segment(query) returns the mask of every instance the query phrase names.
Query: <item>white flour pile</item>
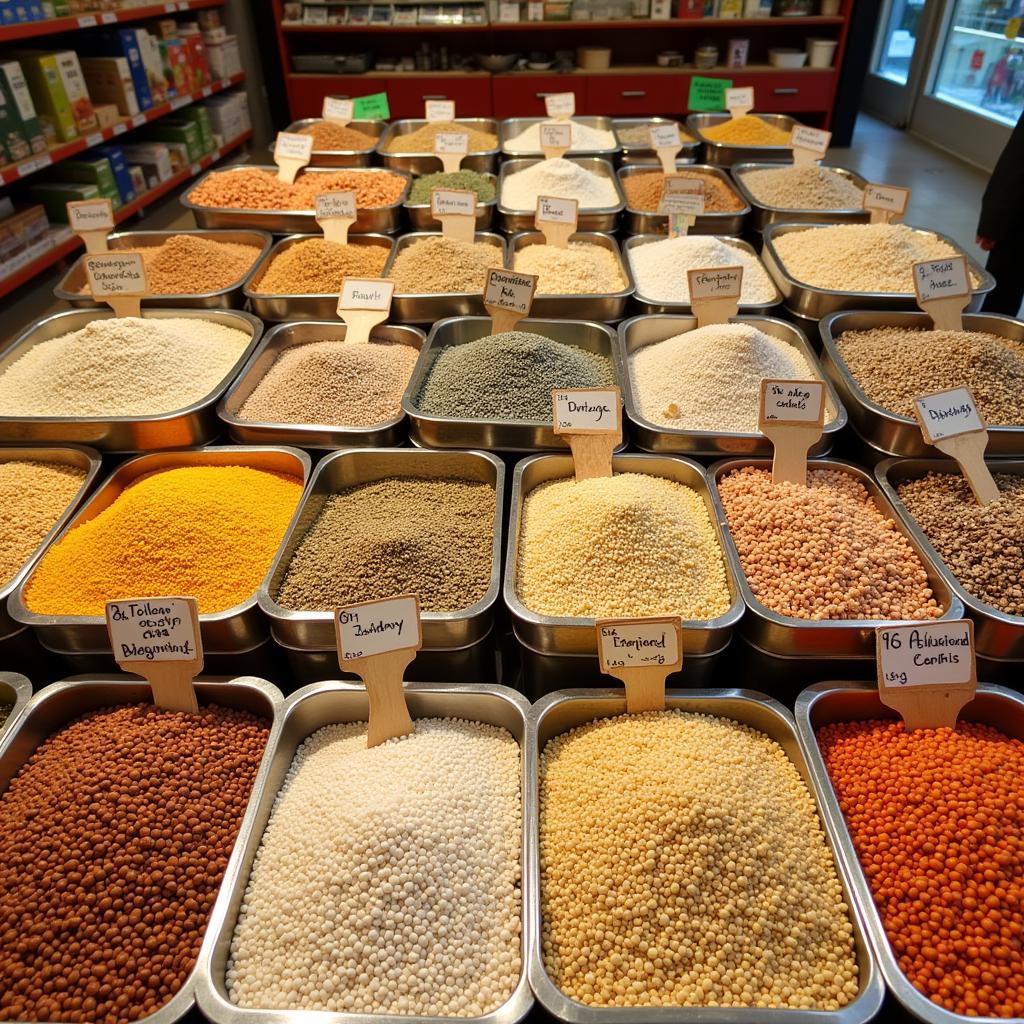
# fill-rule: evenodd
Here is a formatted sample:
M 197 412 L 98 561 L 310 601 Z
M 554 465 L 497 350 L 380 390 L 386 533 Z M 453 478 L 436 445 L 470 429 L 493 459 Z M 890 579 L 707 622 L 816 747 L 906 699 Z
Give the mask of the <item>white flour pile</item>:
M 543 195 L 578 200 L 580 209 L 618 206 L 619 199 L 616 189 L 611 179 L 599 175 L 565 158 L 559 158 L 539 162 L 506 177 L 503 182 L 501 192 L 501 202 L 505 207 L 516 210 L 535 210 L 538 196 Z
M 614 133 L 607 130 L 595 128 L 577 121 L 570 121 L 571 129 L 571 150 L 580 151 L 595 151 L 616 148 Z M 521 152 L 541 152 L 540 122 L 531 125 L 517 135 L 505 142 L 507 150 Z

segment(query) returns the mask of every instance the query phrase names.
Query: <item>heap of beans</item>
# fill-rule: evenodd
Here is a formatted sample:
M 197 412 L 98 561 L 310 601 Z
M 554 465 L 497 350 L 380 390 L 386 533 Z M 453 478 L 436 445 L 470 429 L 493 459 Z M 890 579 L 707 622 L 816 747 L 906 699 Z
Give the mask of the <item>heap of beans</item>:
M 417 720 L 414 734 L 367 749 L 365 724 L 334 724 L 318 730 L 301 745 L 286 777 L 255 860 L 233 936 L 225 981 L 229 999 L 240 1007 L 475 1018 L 498 1008 L 512 996 L 521 975 L 521 816 L 519 748 L 510 733 L 490 725 L 448 718 Z
M 468 170 L 460 170 L 456 172 L 439 172 L 423 175 L 414 181 L 407 200 L 408 204 L 429 204 L 432 190 L 440 188 L 471 191 L 476 194 L 479 203 L 492 202 L 496 196 L 495 176 Z
M 621 181 L 629 209 L 647 212 L 658 212 L 664 189 L 665 174 L 660 170 L 653 169 L 621 177 Z M 709 213 L 719 213 L 737 211 L 743 208 L 745 204 L 735 190 L 719 177 L 708 172 L 679 170 L 673 175 L 702 181 L 704 185 L 705 211 Z
M 267 268 L 251 286 L 253 291 L 260 294 L 339 294 L 345 277 L 380 277 L 390 253 L 389 244 L 341 244 L 322 238 L 310 238 L 298 242 L 275 255 Z
M 651 143 L 650 130 L 654 123 L 636 125 L 616 128 L 615 133 L 620 144 L 624 146 L 652 148 Z M 680 139 L 684 142 L 694 142 L 693 137 L 687 132 L 685 128 L 677 123 Z M 675 122 L 659 122 L 658 126 L 666 125 Z
M 353 127 L 326 120 L 318 120 L 298 130 L 300 134 L 311 135 L 314 140 L 314 150 L 319 151 L 331 150 L 336 151 L 362 151 L 374 149 L 378 142 L 377 138 Z
M 408 154 L 433 153 L 436 134 L 456 132 L 468 135 L 468 152 L 473 153 L 495 150 L 498 144 L 497 136 L 493 133 L 481 130 L 465 123 L 447 122 L 429 122 L 408 133 L 393 135 L 387 145 L 385 151 L 392 154 Z
M 532 244 L 519 249 L 515 254 L 513 270 L 538 275 L 537 294 L 576 295 L 604 295 L 623 290 L 626 285 L 617 256 L 611 249 L 588 242 L 570 242 L 566 248 L 544 244 Z
M 789 146 L 791 132 L 780 128 L 756 115 L 748 114 L 737 118 L 731 118 L 716 125 L 712 125 L 701 128 L 701 134 L 707 139 L 728 145 L 749 146 Z
M 862 190 L 849 179 L 829 167 L 784 165 L 779 167 L 754 169 L 741 174 L 743 184 L 760 204 L 766 207 L 790 209 L 841 210 L 862 209 L 864 195 Z
M 718 483 L 719 494 L 744 572 L 755 598 L 771 610 L 786 616 L 807 620 L 894 619 L 926 620 L 940 617 L 944 611 L 933 595 L 923 563 L 893 521 L 878 509 L 865 487 L 849 473 L 834 469 L 809 470 L 807 486 L 789 483 L 773 484 L 770 470 L 747 466 L 724 475 Z
M 119 1024 L 152 1015 L 178 992 L 191 974 L 270 732 L 267 723 L 245 711 L 209 706 L 194 714 L 155 709 L 152 705 L 131 705 L 92 711 L 56 731 L 33 752 L 0 798 L 0 1015 L 7 1020 L 65 1021 Z
M 397 253 L 387 276 L 395 281 L 395 293 L 404 294 L 482 293 L 485 287 L 488 269 L 504 267 L 503 249 L 489 241 L 469 243 L 438 234 L 417 239 Z
M 1024 744 L 987 725 L 962 722 L 954 729 L 919 729 L 908 733 L 900 721 L 870 721 L 829 724 L 818 730 L 817 740 L 897 962 L 915 988 L 937 1005 L 965 1016 L 1019 1018 L 1024 1016 L 1024 950 L 1020 904 L 1021 879 L 1024 875 Z
M 798 771 L 779 744 L 761 732 L 728 719 L 676 710 L 600 719 L 553 738 L 540 759 L 540 866 L 544 963 L 553 981 L 567 996 L 592 1006 L 712 1006 L 835 1010 L 849 1003 L 858 993 L 858 971 L 849 912 L 813 800 Z
M 299 175 L 293 185 L 279 180 L 275 171 L 258 168 L 245 167 L 215 172 L 204 179 L 189 193 L 189 200 L 199 206 L 232 209 L 297 211 L 315 209 L 315 195 L 338 191 L 355 191 L 358 209 L 390 207 L 400 201 L 407 186 L 407 178 L 386 170 L 357 171 L 307 172 Z

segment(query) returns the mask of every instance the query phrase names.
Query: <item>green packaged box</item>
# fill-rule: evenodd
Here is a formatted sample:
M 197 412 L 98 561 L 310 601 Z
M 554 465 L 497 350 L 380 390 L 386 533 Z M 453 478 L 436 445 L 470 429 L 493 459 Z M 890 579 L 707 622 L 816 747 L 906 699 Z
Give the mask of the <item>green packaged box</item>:
M 60 73 L 56 54 L 28 53 L 20 56 L 19 60 L 29 87 L 31 96 L 45 132 L 48 128 L 58 142 L 68 142 L 78 137 L 78 129 L 74 112 L 65 90 Z
M 16 61 L 0 62 L 0 82 L 10 94 L 21 123 L 21 133 L 27 142 L 31 152 L 36 154 L 44 152 L 47 147 L 46 138 L 34 107 L 28 85 L 21 67 Z
M 148 127 L 143 136 L 147 139 L 167 143 L 180 143 L 185 145 L 190 163 L 197 161 L 204 155 L 199 127 L 194 122 L 177 119 L 164 118 Z
M 108 157 L 82 157 L 61 162 L 53 173 L 68 181 L 96 185 L 102 197 L 110 198 L 115 209 L 122 205 L 121 195 Z
M 25 158 L 30 154 L 28 143 L 20 133 L 20 121 L 12 98 L 0 82 L 0 167 Z
M 180 117 L 197 125 L 200 130 L 202 150 L 204 155 L 211 152 L 216 148 L 216 144 L 212 127 L 207 109 L 203 105 L 194 104 L 182 110 Z
M 101 198 L 100 190 L 93 184 L 66 182 L 45 182 L 33 185 L 30 194 L 33 201 L 42 204 L 46 210 L 50 223 L 67 223 L 66 203 L 89 199 Z

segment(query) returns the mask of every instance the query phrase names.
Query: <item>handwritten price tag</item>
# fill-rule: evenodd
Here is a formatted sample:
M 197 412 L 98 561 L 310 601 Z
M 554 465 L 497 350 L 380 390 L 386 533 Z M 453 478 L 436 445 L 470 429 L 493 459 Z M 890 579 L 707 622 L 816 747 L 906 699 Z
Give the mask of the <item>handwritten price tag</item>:
M 193 661 L 200 649 L 190 601 L 184 598 L 154 598 L 125 601 L 111 601 L 106 604 L 107 624 L 115 659 L 119 663 L 140 661 Z
M 775 380 L 765 379 L 761 381 L 760 428 L 767 424 L 816 424 L 820 427 L 824 425 L 825 407 L 825 386 L 823 382 L 814 380 Z
M 325 95 L 322 110 L 322 116 L 324 120 L 335 122 L 344 126 L 352 121 L 354 113 L 354 104 L 352 99 L 341 99 Z
M 889 223 L 902 218 L 905 214 L 911 191 L 909 188 L 882 185 L 869 183 L 865 186 L 863 204 L 863 208 L 871 212 L 873 222 L 880 222 Z
M 581 434 L 600 434 L 621 431 L 621 404 L 619 388 L 602 389 L 553 389 L 553 432 L 557 435 L 568 433 Z
M 363 310 L 386 311 L 390 308 L 395 285 L 393 280 L 383 279 L 367 279 L 345 278 L 339 300 L 339 310 Z
M 538 276 L 493 268 L 488 271 L 484 294 L 484 305 L 492 319 L 492 333 L 500 333 L 512 330 L 520 319 L 529 315 L 538 280 Z
M 477 196 L 472 190 L 434 189 L 431 192 L 431 212 L 433 217 L 441 222 L 444 236 L 472 244 L 475 236 Z
M 602 620 L 598 621 L 600 671 L 608 673 L 610 669 L 629 667 L 660 666 L 667 667 L 670 673 L 681 663 L 682 648 L 679 642 L 679 617 L 666 617 L 629 620 Z
M 689 269 L 687 273 L 691 307 L 700 327 L 718 323 L 724 323 L 737 314 L 742 289 L 743 267 L 739 265 L 730 267 Z
M 563 92 L 550 94 L 545 97 L 545 109 L 548 117 L 561 120 L 571 118 L 575 112 L 575 92 Z
M 68 222 L 72 231 L 79 234 L 89 231 L 97 231 L 108 232 L 114 229 L 114 218 L 112 204 L 110 199 L 94 199 L 67 203 Z
M 969 387 L 959 387 L 915 398 L 915 411 L 925 439 L 930 444 L 943 439 L 966 433 L 987 430 Z
M 831 137 L 831 132 L 798 125 L 793 128 L 791 136 L 791 145 L 795 165 L 810 165 L 825 156 Z
M 546 159 L 558 158 L 564 155 L 571 147 L 571 124 L 563 122 L 545 122 L 540 125 L 540 136 L 541 148 Z
M 414 595 L 362 603 L 339 608 L 335 614 L 340 659 L 342 663 L 400 650 L 421 648 L 420 613 L 418 600 Z
M 428 123 L 446 122 L 452 122 L 455 118 L 455 102 L 448 100 L 425 100 L 425 118 Z
M 535 218 L 535 227 L 544 233 L 547 244 L 562 248 L 568 248 L 570 236 L 577 230 L 579 205 L 578 200 L 574 199 L 546 196 L 538 196 Z
M 89 254 L 85 256 L 86 277 L 91 294 L 95 297 L 104 299 L 118 317 L 140 316 L 140 298 L 148 292 L 143 256 L 139 251 L 119 251 L 100 254 Z
M 294 182 L 299 171 L 309 163 L 312 154 L 313 136 L 296 133 L 279 132 L 275 143 L 274 158 L 275 162 L 278 166 L 278 179 L 290 184 Z
M 434 139 L 434 153 L 441 158 L 444 173 L 452 173 L 458 171 L 462 161 L 469 149 L 469 135 L 464 132 L 438 132 Z
M 945 259 L 919 261 L 912 264 L 912 273 L 917 301 L 921 309 L 930 315 L 937 330 L 962 331 L 962 314 L 970 299 L 971 287 L 966 258 L 962 255 Z
M 725 89 L 725 106 L 733 119 L 748 115 L 755 105 L 754 87 L 736 87 Z

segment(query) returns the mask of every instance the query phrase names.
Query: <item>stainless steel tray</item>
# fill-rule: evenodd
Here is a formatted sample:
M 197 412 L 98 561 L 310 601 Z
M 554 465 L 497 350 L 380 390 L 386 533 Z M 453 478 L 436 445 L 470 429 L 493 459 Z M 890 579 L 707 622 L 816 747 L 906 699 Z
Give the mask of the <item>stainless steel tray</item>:
M 310 457 L 300 450 L 283 446 L 263 447 L 224 446 L 180 451 L 150 453 L 124 462 L 114 470 L 64 526 L 53 541 L 58 541 L 75 526 L 93 519 L 112 504 L 126 488 L 147 474 L 187 466 L 242 466 L 294 476 L 304 484 L 310 469 Z M 52 651 L 69 654 L 109 653 L 109 642 L 104 616 L 59 616 L 39 614 L 30 610 L 24 602 L 25 589 L 32 576 L 30 572 L 19 585 L 8 602 L 9 612 L 15 621 L 33 628 L 42 644 Z M 242 652 L 251 649 L 267 637 L 267 625 L 257 605 L 256 591 L 243 602 L 220 612 L 198 615 L 204 650 L 210 654 Z M 298 507 L 289 528 L 298 516 Z
M 176 235 L 192 235 L 212 241 L 250 245 L 258 249 L 253 262 L 240 278 L 227 287 L 214 291 L 189 294 L 154 294 L 141 299 L 142 308 L 167 307 L 201 309 L 223 309 L 242 308 L 244 304 L 243 289 L 270 248 L 272 240 L 270 235 L 262 230 L 209 231 L 208 230 L 156 231 L 140 230 L 115 233 L 108 237 L 108 247 L 112 250 L 136 250 L 160 245 Z M 55 297 L 78 308 L 107 308 L 106 303 L 93 299 L 91 293 L 82 290 L 87 284 L 83 257 L 78 258 L 53 291 Z
M 0 736 L 0 791 L 4 790 L 38 746 L 54 732 L 85 713 L 118 705 L 153 702 L 149 684 L 124 676 L 79 677 L 52 683 L 34 695 L 23 710 L 16 727 Z M 230 888 L 229 882 L 237 873 L 246 840 L 257 818 L 257 797 L 272 766 L 272 756 L 277 744 L 285 702 L 278 688 L 263 679 L 243 677 L 225 681 L 208 681 L 201 677 L 195 681 L 199 705 L 213 704 L 251 712 L 270 721 L 270 733 L 218 894 L 209 918 L 210 923 L 222 919 Z M 157 1011 L 138 1020 L 143 1024 L 173 1024 L 193 1007 L 201 963 L 214 943 L 215 932 L 207 925 L 196 963 L 185 982 L 175 995 Z
M 441 222 L 432 216 L 430 202 L 413 204 L 407 200 L 403 206 L 408 215 L 411 229 L 417 232 L 438 232 L 441 228 Z M 491 228 L 497 201 L 498 178 L 495 174 L 487 173 L 495 188 L 495 198 L 486 202 L 478 200 L 476 206 L 476 212 L 475 231 L 486 231 Z
M 531 126 L 545 122 L 551 119 L 538 117 L 514 117 L 502 120 L 499 125 L 499 143 L 503 158 L 518 157 L 539 157 L 543 155 L 542 148 L 516 148 L 510 143 L 520 134 Z M 621 147 L 615 134 L 612 118 L 604 116 L 574 116 L 571 120 L 593 129 L 606 131 L 612 133 L 613 145 L 601 148 L 571 148 L 566 155 L 573 157 L 600 157 L 606 159 L 614 159 Z
M 420 449 L 370 448 L 340 450 L 323 458 L 315 469 L 301 503 L 258 594 L 259 607 L 270 618 L 273 637 L 285 646 L 302 650 L 333 650 L 336 646 L 333 611 L 291 610 L 278 605 L 276 597 L 294 554 L 323 509 L 328 497 L 350 487 L 392 477 L 446 477 L 486 482 L 495 488 L 495 518 L 492 545 L 490 585 L 484 597 L 472 606 L 452 612 L 421 612 L 421 630 L 424 649 L 459 649 L 482 639 L 490 630 L 500 591 L 500 556 L 502 540 L 502 514 L 504 495 L 504 466 L 496 456 L 480 451 L 443 452 Z
M 620 162 L 624 166 L 639 162 L 644 163 L 657 162 L 657 152 L 648 144 L 625 143 L 618 130 L 638 126 L 655 126 L 675 123 L 680 124 L 680 135 L 683 146 L 677 159 L 677 164 L 691 164 L 698 160 L 701 143 L 695 139 L 688 142 L 682 137 L 686 129 L 684 124 L 673 118 L 657 117 L 636 117 L 632 118 L 614 118 L 612 124 L 620 149 Z
M 741 234 L 747 217 L 751 211 L 748 197 L 740 194 L 727 172 L 718 167 L 707 164 L 696 164 L 686 161 L 677 161 L 677 168 L 681 171 L 697 171 L 716 179 L 728 188 L 743 204 L 739 210 L 730 212 L 707 212 L 696 217 L 691 232 L 695 234 L 707 234 L 737 236 Z M 639 161 L 620 168 L 617 173 L 626 202 L 624 221 L 624 231 L 629 234 L 647 234 L 668 235 L 668 216 L 649 211 L 638 210 L 630 206 L 624 179 L 640 173 L 661 172 L 661 165 L 657 163 L 643 163 Z
M 937 457 L 937 449 L 925 443 L 916 419 L 894 413 L 873 402 L 853 376 L 839 351 L 837 340 L 843 332 L 888 327 L 901 327 L 931 330 L 932 318 L 924 312 L 899 311 L 883 312 L 848 311 L 830 314 L 821 320 L 819 326 L 822 345 L 821 364 L 847 407 L 852 424 L 866 441 L 880 451 L 893 455 L 911 457 Z M 1024 344 L 1024 322 L 997 314 L 976 313 L 963 315 L 963 329 L 969 331 L 983 331 Z M 988 456 L 1024 456 L 1024 423 L 1018 426 L 989 426 Z
M 179 448 L 202 445 L 214 439 L 220 428 L 214 411 L 218 399 L 255 347 L 262 333 L 263 325 L 256 317 L 241 311 L 178 309 L 161 308 L 141 311 L 144 318 L 193 318 L 227 326 L 247 333 L 251 340 L 232 368 L 209 394 L 191 405 L 156 415 L 91 417 L 73 416 L 22 417 L 0 415 L 0 443 L 73 443 L 90 445 L 105 453 L 132 453 L 156 449 Z M 69 310 L 53 314 L 26 327 L 0 355 L 0 374 L 30 349 L 41 343 L 81 329 L 93 321 L 114 318 L 113 310 L 106 309 Z
M 730 168 L 734 186 L 752 210 L 750 225 L 753 231 L 762 232 L 767 225 L 779 222 L 796 223 L 866 223 L 870 221 L 870 212 L 862 208 L 830 209 L 774 207 L 759 200 L 745 183 L 743 179 L 744 174 L 761 169 L 778 169 L 779 163 L 743 162 L 734 164 Z M 847 168 L 821 165 L 823 170 L 830 170 L 863 190 L 870 183 L 858 173 Z
M 927 554 L 946 584 L 965 608 L 967 615 L 975 622 L 975 648 L 978 656 L 998 660 L 1024 660 L 1024 617 L 1009 614 L 973 595 L 964 587 L 929 540 L 924 530 L 898 496 L 897 487 L 903 482 L 920 478 L 931 472 L 961 476 L 960 470 L 951 459 L 888 459 L 875 466 L 875 475 L 884 493 L 898 514 L 903 524 Z M 992 472 L 1024 476 L 1024 460 L 987 460 L 986 464 Z
M 256 266 L 245 286 L 244 295 L 254 313 L 267 321 L 308 320 L 336 320 L 339 292 L 308 294 L 297 293 L 283 294 L 263 292 L 259 290 L 262 279 L 275 259 L 293 246 L 303 241 L 324 236 L 320 233 L 290 235 L 277 240 Z M 393 236 L 376 233 L 349 235 L 348 245 L 377 245 L 386 248 L 388 257 L 393 250 L 395 242 Z
M 445 317 L 464 316 L 479 316 L 485 312 L 483 304 L 483 289 L 477 292 L 423 293 L 401 293 L 396 290 L 392 298 L 391 316 L 396 322 L 431 324 Z M 382 277 L 390 277 L 394 263 L 403 250 L 423 238 L 440 235 L 442 232 L 413 232 L 399 237 L 384 269 Z M 476 232 L 473 240 L 478 243 L 489 243 L 499 248 L 502 268 L 506 265 L 507 257 L 506 241 L 502 235 L 492 232 Z
M 762 433 L 713 432 L 673 428 L 653 423 L 640 413 L 630 366 L 631 355 L 648 344 L 665 340 L 696 328 L 696 317 L 690 316 L 649 315 L 631 318 L 618 326 L 619 363 L 622 369 L 623 391 L 625 410 L 631 425 L 631 434 L 639 448 L 656 453 L 678 453 L 693 456 L 772 455 L 772 443 Z M 775 318 L 735 317 L 730 322 L 748 324 L 796 349 L 808 362 L 816 378 L 824 382 L 827 390 L 826 417 L 822 437 L 808 452 L 813 457 L 829 451 L 847 420 L 846 413 L 831 384 L 822 371 L 812 348 L 800 329 L 785 321 Z
M 513 481 L 504 585 L 504 600 L 511 613 L 517 638 L 539 654 L 596 654 L 596 618 L 541 615 L 527 608 L 518 597 L 518 554 L 523 508 L 526 497 L 536 486 L 551 480 L 572 478 L 573 463 L 570 455 L 540 455 L 521 460 L 516 466 Z M 703 499 L 722 554 L 731 606 L 724 614 L 712 620 L 682 622 L 683 647 L 686 654 L 698 656 L 714 653 L 728 645 L 733 629 L 743 616 L 744 606 L 738 583 L 738 562 L 725 543 L 725 531 L 716 512 L 703 468 L 696 463 L 680 457 L 643 454 L 618 454 L 613 457 L 613 472 L 618 473 L 633 472 L 669 479 L 694 489 Z
M 77 446 L 55 447 L 25 447 L 0 447 L 0 464 L 15 461 L 34 461 L 72 466 L 84 471 L 85 475 L 77 492 L 58 517 L 49 531 L 15 574 L 5 582 L 0 581 L 0 639 L 6 638 L 24 627 L 10 617 L 7 607 L 8 600 L 28 575 L 53 539 L 61 532 L 69 519 L 82 502 L 91 489 L 101 468 L 101 455 L 93 449 Z
M 741 628 L 745 637 L 758 649 L 768 654 L 794 658 L 855 657 L 870 659 L 875 657 L 875 629 L 893 619 L 804 620 L 781 614 L 770 609 L 754 596 L 742 566 L 718 490 L 719 480 L 730 472 L 748 466 L 754 466 L 771 471 L 771 459 L 737 458 L 716 462 L 708 470 L 715 516 L 723 530 L 731 564 L 735 567 L 739 590 L 747 609 Z M 869 472 L 851 463 L 835 459 L 815 459 L 809 469 L 828 469 L 847 473 L 863 485 L 877 508 L 892 520 L 901 534 L 906 538 L 922 562 L 935 598 L 944 607 L 943 620 L 962 618 L 963 607 L 931 560 L 928 553 L 909 530 L 904 528 L 897 513 Z
M 422 119 L 403 119 L 392 122 L 382 136 L 376 150 L 385 167 L 397 169 L 419 175 L 442 170 L 442 160 L 431 151 L 410 151 L 388 152 L 387 148 L 392 139 L 409 134 L 425 126 L 428 122 Z M 495 148 L 474 153 L 467 153 L 461 162 L 460 169 L 471 170 L 486 173 L 494 173 L 497 169 L 500 140 Z M 494 118 L 456 118 L 454 123 L 498 136 L 498 123 Z
M 389 420 L 369 426 L 338 426 L 321 424 L 277 423 L 241 419 L 239 410 L 284 351 L 309 343 L 328 340 L 343 342 L 346 336 L 346 325 L 335 320 L 325 322 L 305 321 L 277 325 L 266 334 L 218 405 L 217 414 L 227 426 L 232 441 L 243 444 L 277 444 L 294 445 L 305 449 L 359 446 L 385 447 L 403 444 L 406 439 L 405 414 L 401 410 Z M 374 329 L 370 339 L 405 344 L 419 352 L 425 341 L 425 334 L 415 327 L 384 324 Z
M 617 321 L 623 317 L 628 299 L 635 287 L 631 269 L 623 259 L 618 243 L 611 235 L 593 232 L 577 232 L 570 237 L 570 241 L 592 244 L 609 250 L 614 255 L 624 282 L 624 288 L 608 293 L 553 294 L 541 291 L 538 286 L 530 312 L 533 317 L 572 318 L 595 320 L 605 322 Z M 508 259 L 511 269 L 515 269 L 515 254 L 531 245 L 545 244 L 544 234 L 539 231 L 525 231 L 514 234 L 509 240 Z
M 606 160 L 590 157 L 570 157 L 571 161 L 591 172 L 610 179 L 614 186 L 618 198 L 614 205 L 605 207 L 580 207 L 577 226 L 579 231 L 615 232 L 619 214 L 625 209 L 625 199 L 611 163 Z M 500 227 L 505 231 L 511 233 L 518 231 L 533 230 L 535 226 L 535 208 L 525 209 L 515 209 L 504 203 L 502 192 L 506 177 L 543 161 L 536 158 L 506 160 L 501 166 L 499 177 L 497 213 Z
M 191 198 L 197 187 L 210 176 L 231 174 L 254 169 L 277 173 L 277 166 L 243 164 L 209 171 L 195 182 L 180 198 L 181 205 L 192 213 L 199 228 L 257 228 L 277 234 L 309 232 L 316 229 L 315 210 L 304 210 L 270 210 L 204 206 L 194 203 Z M 411 184 L 411 175 L 404 171 L 388 168 L 389 172 L 406 178 L 405 188 L 392 205 L 379 207 L 362 207 L 357 210 L 357 218 L 349 233 L 394 233 L 400 229 L 401 209 Z M 340 169 L 332 167 L 308 167 L 303 174 L 333 173 Z M 354 167 L 345 169 L 358 174 L 380 173 L 380 168 Z
M 958 1024 L 970 1020 L 992 1023 L 1008 1018 L 978 1017 L 969 1018 L 946 1010 L 915 989 L 899 967 L 877 909 L 816 740 L 815 729 L 830 723 L 896 718 L 897 714 L 880 702 L 875 683 L 845 682 L 819 682 L 805 689 L 796 700 L 795 713 L 799 742 L 815 787 L 826 824 L 853 892 L 853 900 L 864 920 L 875 959 L 888 989 L 913 1016 L 929 1024 Z M 1024 697 L 1008 689 L 988 684 L 979 684 L 976 696 L 961 712 L 961 720 L 989 725 L 1014 738 L 1024 741 Z
M 436 322 L 429 333 L 402 400 L 402 408 L 410 419 L 409 432 L 414 443 L 432 448 L 479 448 L 491 451 L 526 452 L 542 449 L 568 449 L 567 442 L 553 434 L 551 421 L 471 420 L 422 412 L 416 401 L 441 350 L 449 346 L 469 343 L 492 334 L 491 319 L 486 317 L 453 317 Z M 571 345 L 606 356 L 611 360 L 615 381 L 621 384 L 621 371 L 616 358 L 613 330 L 603 324 L 589 321 L 527 319 L 520 320 L 517 329 L 538 334 L 560 343 Z
M 366 691 L 360 684 L 331 681 L 314 683 L 296 691 L 287 700 L 280 732 L 274 743 L 268 772 L 260 777 L 251 808 L 254 814 L 226 874 L 221 898 L 214 909 L 197 967 L 196 997 L 205 1017 L 216 1024 L 280 1024 L 283 1020 L 322 1019 L 341 1024 L 364 1024 L 374 1021 L 389 1024 L 419 1024 L 446 1019 L 393 1014 L 320 1013 L 305 1011 L 239 1008 L 229 1001 L 224 980 L 233 934 L 254 861 L 282 785 L 299 746 L 309 735 L 326 725 L 366 721 L 368 713 Z M 507 730 L 516 739 L 522 752 L 523 843 L 521 848 L 522 870 L 522 967 L 519 981 L 511 997 L 495 1011 L 473 1019 L 480 1024 L 514 1024 L 528 1013 L 534 1001 L 527 978 L 527 956 L 533 940 L 532 932 L 536 899 L 530 867 L 533 855 L 527 840 L 528 826 L 525 815 L 527 796 L 525 766 L 533 764 L 527 721 L 530 706 L 520 694 L 503 686 L 406 683 L 405 692 L 411 718 L 450 717 L 486 723 Z
M 373 137 L 375 141 L 368 148 L 353 150 L 314 149 L 311 155 L 310 166 L 325 166 L 333 168 L 348 167 L 366 167 L 371 166 L 378 142 L 388 125 L 387 120 L 353 120 L 348 123 L 347 127 L 360 131 Z M 303 129 L 323 120 L 323 118 L 305 118 L 292 122 L 284 131 L 291 133 L 298 133 Z M 271 145 L 268 149 L 272 155 L 275 146 Z
M 0 725 L 0 746 L 8 734 L 16 730 L 23 711 L 32 695 L 32 685 L 28 678 L 16 672 L 0 671 L 0 704 L 8 704 L 13 706 L 7 718 Z
M 706 163 L 718 166 L 730 166 L 736 163 L 753 161 L 766 162 L 791 162 L 792 150 L 788 144 L 775 146 L 736 145 L 716 141 L 704 135 L 703 129 L 720 124 L 730 119 L 729 112 L 690 114 L 686 120 L 686 127 L 704 146 L 704 158 Z M 789 115 L 754 113 L 755 116 L 773 126 L 788 132 L 801 123 Z
M 643 234 L 629 237 L 623 242 L 623 251 L 636 283 L 636 290 L 633 297 L 633 303 L 640 313 L 666 313 L 689 314 L 691 310 L 690 302 L 666 302 L 643 295 L 633 270 L 630 255 L 633 248 L 656 242 L 665 240 L 666 235 Z M 738 309 L 741 315 L 766 315 L 782 301 L 782 294 L 776 286 L 775 295 L 770 303 L 738 303 Z M 756 259 L 760 259 L 756 249 L 749 243 L 737 237 L 716 235 L 721 241 L 750 253 Z M 679 273 L 685 276 L 686 271 L 680 267 Z
M 918 310 L 916 299 L 912 293 L 873 292 L 851 292 L 820 288 L 794 278 L 786 269 L 775 248 L 775 239 L 794 231 L 809 231 L 832 225 L 824 223 L 807 224 L 782 222 L 768 225 L 764 228 L 761 259 L 784 296 L 786 308 L 799 316 L 813 320 L 841 310 Z M 994 278 L 969 255 L 961 250 L 954 240 L 938 232 L 914 227 L 915 231 L 937 237 L 952 246 L 966 257 L 969 267 L 978 277 L 981 283 L 973 292 L 967 308 L 969 312 L 979 309 L 985 296 L 995 285 Z
M 827 798 L 798 741 L 793 717 L 781 704 L 763 694 L 747 689 L 668 690 L 665 708 L 731 719 L 764 733 L 781 746 L 804 781 L 818 813 L 850 914 L 859 973 L 858 996 L 838 1011 L 812 1011 L 783 1008 L 632 1007 L 612 1008 L 588 1006 L 567 997 L 556 987 L 545 969 L 541 945 L 542 932 L 539 848 L 539 758 L 550 739 L 594 720 L 627 713 L 623 691 L 614 689 L 566 689 L 547 694 L 531 707 L 529 745 L 533 759 L 527 764 L 529 848 L 533 851 L 530 867 L 532 888 L 536 896 L 532 911 L 529 980 L 541 1005 L 558 1019 L 573 1024 L 763 1024 L 770 1022 L 801 1024 L 865 1024 L 880 1010 L 885 988 L 867 937 L 867 916 L 859 901 L 854 879 L 840 850 L 841 837 L 830 825 L 825 805 Z

